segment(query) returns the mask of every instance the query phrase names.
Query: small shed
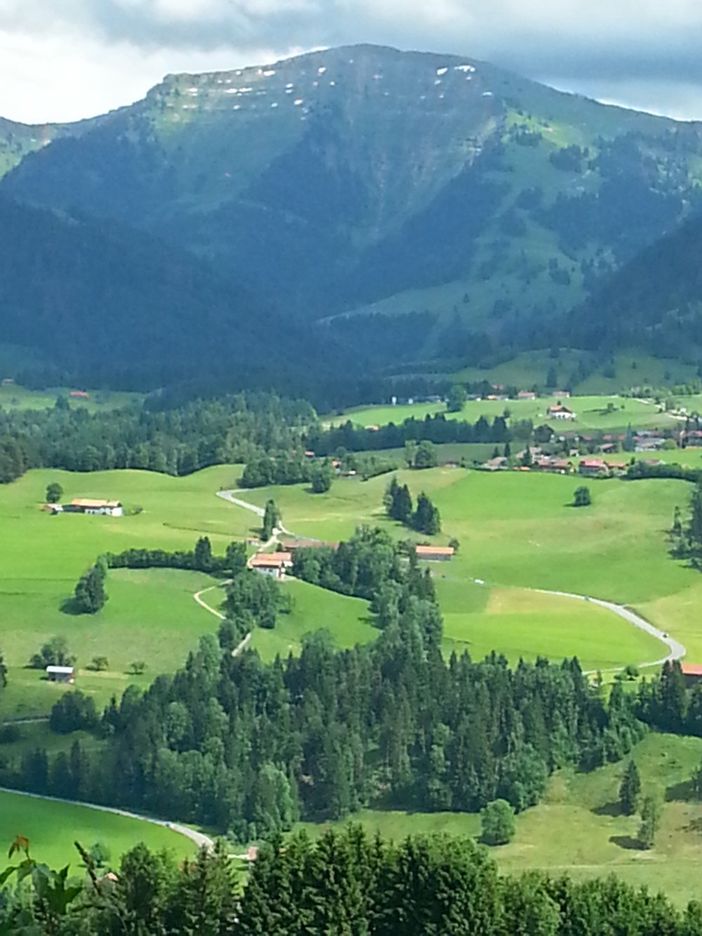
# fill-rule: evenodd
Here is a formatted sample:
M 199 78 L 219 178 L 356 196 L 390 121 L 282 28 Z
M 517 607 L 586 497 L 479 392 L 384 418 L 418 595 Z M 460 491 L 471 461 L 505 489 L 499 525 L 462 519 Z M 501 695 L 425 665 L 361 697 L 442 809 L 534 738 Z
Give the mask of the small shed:
M 49 681 L 70 684 L 74 684 L 75 680 L 75 668 L 72 666 L 66 666 L 50 665 L 46 667 L 46 673 Z

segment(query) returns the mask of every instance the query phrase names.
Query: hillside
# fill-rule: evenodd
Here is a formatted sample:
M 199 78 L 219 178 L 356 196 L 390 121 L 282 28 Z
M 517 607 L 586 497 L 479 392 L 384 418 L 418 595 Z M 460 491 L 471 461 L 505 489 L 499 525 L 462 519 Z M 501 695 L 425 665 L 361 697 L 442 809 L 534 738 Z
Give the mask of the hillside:
M 644 250 L 603 284 L 588 303 L 571 314 L 571 327 L 576 338 L 583 346 L 608 348 L 632 344 L 647 347 L 659 355 L 682 358 L 698 364 L 702 343 L 702 268 L 699 263 L 702 250 L 702 218 L 696 217 L 683 224 L 680 228 Z
M 23 206 L 0 197 L 0 314 L 3 324 L 2 342 L 38 353 L 49 363 L 47 373 L 54 379 L 88 384 L 152 388 L 205 375 L 236 385 L 266 383 L 304 366 L 306 349 L 314 349 L 269 308 L 186 253 L 174 250 L 149 236 L 116 225 Z M 279 337 L 272 343 L 269 336 L 273 330 Z
M 676 225 L 698 204 L 702 164 L 702 129 L 565 94 L 470 58 L 360 46 L 317 52 L 270 65 L 209 74 L 169 76 L 142 101 L 107 116 L 76 138 L 63 138 L 27 157 L 3 179 L 2 190 L 16 198 L 55 208 L 71 208 L 138 227 L 207 258 L 254 289 L 285 300 L 286 310 L 304 319 L 330 318 L 342 339 L 356 329 L 338 316 L 353 310 L 380 312 L 365 321 L 366 336 L 391 362 L 425 356 L 480 358 L 491 350 L 549 343 L 549 321 L 560 311 L 581 301 L 590 285 Z

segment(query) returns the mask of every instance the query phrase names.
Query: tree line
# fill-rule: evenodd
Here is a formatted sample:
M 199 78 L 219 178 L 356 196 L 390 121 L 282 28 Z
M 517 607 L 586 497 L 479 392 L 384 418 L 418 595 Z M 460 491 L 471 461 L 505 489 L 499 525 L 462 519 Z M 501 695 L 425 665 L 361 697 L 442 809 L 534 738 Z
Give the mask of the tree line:
M 297 447 L 306 428 L 315 424 L 317 417 L 310 405 L 300 401 L 283 400 L 272 394 L 247 393 L 185 403 L 172 409 L 158 409 L 158 398 L 107 412 L 90 412 L 83 408 L 72 407 L 65 396 L 58 396 L 55 407 L 44 410 L 0 410 L 0 484 L 19 478 L 27 469 L 40 467 L 82 471 L 91 471 L 126 468 L 144 469 L 175 475 L 185 475 L 211 465 L 246 461 L 255 452 L 261 450 L 284 450 Z
M 434 415 L 429 414 L 423 419 L 409 417 L 399 424 L 391 423 L 370 429 L 356 425 L 350 420 L 339 426 L 324 429 L 319 423 L 308 430 L 305 439 L 306 446 L 320 456 L 329 456 L 341 449 L 351 452 L 401 448 L 409 441 L 429 441 L 435 443 L 504 443 L 511 440 L 512 436 L 505 417 L 497 415 L 492 422 L 482 415 L 474 424 L 463 420 L 449 419 L 442 412 Z
M 167 568 L 198 571 L 213 574 L 227 573 L 235 577 L 247 567 L 246 544 L 234 541 L 229 544 L 223 556 L 214 555 L 209 537 L 205 536 L 197 540 L 194 549 L 170 551 L 162 549 L 130 548 L 120 553 L 107 553 L 99 557 L 96 561 L 80 578 L 75 588 L 70 610 L 83 614 L 95 614 L 103 608 L 107 600 L 106 582 L 108 569 L 115 568 L 143 569 L 148 568 Z
M 10 863 L 0 875 L 0 926 L 4 931 L 49 936 L 143 936 L 221 936 L 226 933 L 235 936 L 304 936 L 313 932 L 351 936 L 425 936 L 445 933 L 487 936 L 588 936 L 623 933 L 639 936 L 701 936 L 702 906 L 697 900 L 679 909 L 663 896 L 612 877 L 580 881 L 533 871 L 525 875 L 501 875 L 486 850 L 465 837 L 410 836 L 396 843 L 368 835 L 358 826 L 351 825 L 327 832 L 314 842 L 302 831 L 284 841 L 278 835 L 260 848 L 242 891 L 233 862 L 221 844 L 179 864 L 169 853 L 154 853 L 141 843 L 112 864 L 104 847 L 76 845 L 82 870 L 69 875 L 69 867 L 56 871 L 33 859 L 28 840 L 19 835 L 10 849 Z

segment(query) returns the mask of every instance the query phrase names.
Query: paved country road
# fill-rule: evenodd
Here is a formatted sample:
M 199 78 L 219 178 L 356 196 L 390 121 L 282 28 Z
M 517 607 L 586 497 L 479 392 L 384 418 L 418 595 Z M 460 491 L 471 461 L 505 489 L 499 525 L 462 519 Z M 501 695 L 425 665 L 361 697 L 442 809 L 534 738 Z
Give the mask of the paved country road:
M 652 661 L 643 661 L 636 664 L 640 668 L 645 668 L 661 666 L 668 661 L 679 660 L 685 656 L 687 651 L 685 646 L 664 632 L 657 628 L 631 608 L 598 598 L 566 592 L 541 589 L 532 589 L 542 594 L 582 601 L 587 601 L 598 605 L 616 615 L 631 625 L 647 633 L 657 639 L 668 649 L 668 653 L 659 659 Z M 263 509 L 243 500 L 230 490 L 216 492 L 218 496 L 237 506 L 255 513 L 259 517 L 263 516 Z M 280 530 L 286 535 L 291 536 L 295 535 L 281 525 Z M 625 667 L 621 667 L 607 672 L 619 672 Z M 481 580 L 477 580 L 477 584 L 486 584 Z
M 42 800 L 83 807 L 94 810 L 113 814 L 150 823 L 171 830 L 188 838 L 199 848 L 204 847 L 210 849 L 214 847 L 214 840 L 209 836 L 181 824 L 142 815 L 118 808 L 105 806 L 79 801 L 37 794 L 4 787 L 0 787 L 1 792 Z

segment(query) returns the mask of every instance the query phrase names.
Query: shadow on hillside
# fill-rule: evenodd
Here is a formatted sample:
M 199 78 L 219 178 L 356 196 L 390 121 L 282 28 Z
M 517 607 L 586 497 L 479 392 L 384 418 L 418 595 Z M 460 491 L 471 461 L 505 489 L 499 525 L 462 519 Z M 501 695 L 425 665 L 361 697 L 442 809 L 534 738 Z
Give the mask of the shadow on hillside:
M 626 835 L 613 835 L 615 836 L 610 836 L 609 841 L 613 844 L 626 850 L 640 850 L 640 844 L 637 839 Z
M 620 803 L 616 801 L 604 804 L 603 804 L 592 809 L 592 813 L 597 816 L 616 817 L 622 815 Z
M 62 601 L 59 607 L 59 609 L 62 613 L 73 616 L 78 616 L 82 614 L 79 604 L 73 596 Z
M 678 801 L 688 801 L 694 799 L 691 780 L 685 780 L 667 787 L 665 791 L 665 802 Z

